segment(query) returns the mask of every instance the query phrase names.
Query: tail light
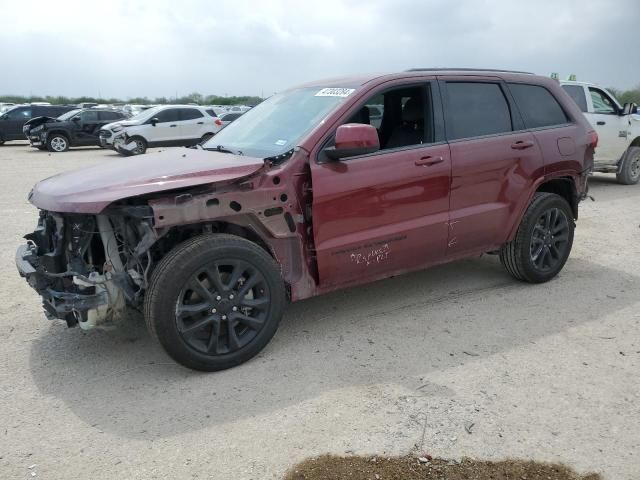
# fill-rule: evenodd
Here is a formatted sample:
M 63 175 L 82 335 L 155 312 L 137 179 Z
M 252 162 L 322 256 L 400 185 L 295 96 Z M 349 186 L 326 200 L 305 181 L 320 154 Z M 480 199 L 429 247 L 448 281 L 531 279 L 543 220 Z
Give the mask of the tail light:
M 216 125 L 221 126 L 222 126 L 222 121 L 218 119 L 217 118 L 214 122 Z M 596 137 L 596 142 L 597 140 L 597 135 Z
M 593 131 L 589 132 L 589 145 L 593 148 L 595 149 L 597 147 L 598 143 L 598 136 L 597 132 Z

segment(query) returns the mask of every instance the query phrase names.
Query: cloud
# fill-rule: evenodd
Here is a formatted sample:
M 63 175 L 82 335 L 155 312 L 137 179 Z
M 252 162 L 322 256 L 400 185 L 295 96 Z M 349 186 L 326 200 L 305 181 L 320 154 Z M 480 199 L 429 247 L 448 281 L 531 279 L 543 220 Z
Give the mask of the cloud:
M 73 0 L 54 2 L 33 0 L 27 15 L 19 2 L 5 2 L 0 33 L 0 55 L 2 59 L 0 93 L 129 96 L 170 96 L 194 92 L 222 94 L 269 94 L 295 84 L 319 78 L 358 73 L 391 71 L 418 66 L 454 66 L 522 69 L 546 75 L 556 72 L 627 89 L 640 83 L 640 64 L 633 58 L 640 22 L 640 3 L 634 0 L 619 0 L 613 9 L 610 1 L 546 0 L 525 3 L 506 0 L 459 1 L 435 0 L 391 0 L 302 2 L 287 0 L 235 0 L 131 1 L 89 2 Z

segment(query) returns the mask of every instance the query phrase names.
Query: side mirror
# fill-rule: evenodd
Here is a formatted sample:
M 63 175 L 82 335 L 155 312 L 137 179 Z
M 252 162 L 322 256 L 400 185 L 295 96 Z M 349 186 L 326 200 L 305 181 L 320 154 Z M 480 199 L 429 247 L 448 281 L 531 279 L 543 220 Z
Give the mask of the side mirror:
M 632 114 L 637 113 L 637 105 L 634 103 L 625 103 L 623 107 L 621 115 L 624 116 Z
M 150 120 L 151 125 L 155 127 L 158 122 L 159 124 L 159 119 L 156 117 L 152 118 Z
M 359 124 L 354 123 L 341 125 L 337 130 L 335 136 L 335 146 L 326 148 L 324 151 L 329 158 L 333 160 L 337 160 L 348 157 L 367 154 L 375 152 L 380 149 L 380 144 L 378 134 L 376 128 L 368 124 Z

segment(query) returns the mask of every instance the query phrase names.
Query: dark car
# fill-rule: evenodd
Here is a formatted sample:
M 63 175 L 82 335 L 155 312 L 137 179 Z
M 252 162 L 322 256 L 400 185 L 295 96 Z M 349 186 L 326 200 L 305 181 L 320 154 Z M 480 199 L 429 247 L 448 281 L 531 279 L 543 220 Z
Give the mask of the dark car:
M 24 124 L 33 118 L 42 116 L 57 117 L 76 108 L 75 106 L 53 105 L 21 105 L 12 108 L 0 116 L 0 145 L 6 141 L 26 139 L 23 129 Z
M 35 118 L 26 123 L 24 127 L 24 133 L 28 136 L 32 147 L 53 152 L 65 152 L 69 147 L 86 146 L 99 146 L 99 138 L 98 133 L 103 126 L 109 123 L 128 118 L 124 112 L 110 109 L 102 109 L 88 108 L 72 110 L 56 118 L 46 117 Z
M 16 253 L 18 270 L 42 297 L 46 315 L 86 329 L 118 321 L 130 307 L 143 310 L 149 330 L 175 360 L 193 369 L 218 370 L 238 365 L 256 355 L 272 339 L 288 301 L 294 301 L 483 253 L 497 253 L 507 272 L 520 281 L 538 283 L 554 279 L 569 258 L 580 201 L 586 198 L 597 135 L 574 102 L 556 81 L 543 77 L 517 72 L 430 69 L 378 76 L 352 77 L 312 83 L 276 94 L 252 109 L 202 145 L 192 149 L 171 150 L 101 164 L 46 179 L 35 185 L 28 198 L 40 211 L 38 227 Z M 379 129 L 371 124 L 371 107 L 382 105 Z

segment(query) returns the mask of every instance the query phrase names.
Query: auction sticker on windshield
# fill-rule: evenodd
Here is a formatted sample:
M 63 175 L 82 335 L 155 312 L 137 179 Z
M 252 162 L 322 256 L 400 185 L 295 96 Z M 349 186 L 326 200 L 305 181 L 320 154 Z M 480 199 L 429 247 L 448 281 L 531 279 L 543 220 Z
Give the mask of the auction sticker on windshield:
M 314 95 L 316 96 L 335 97 L 346 97 L 355 91 L 355 89 L 343 88 L 324 88 Z

